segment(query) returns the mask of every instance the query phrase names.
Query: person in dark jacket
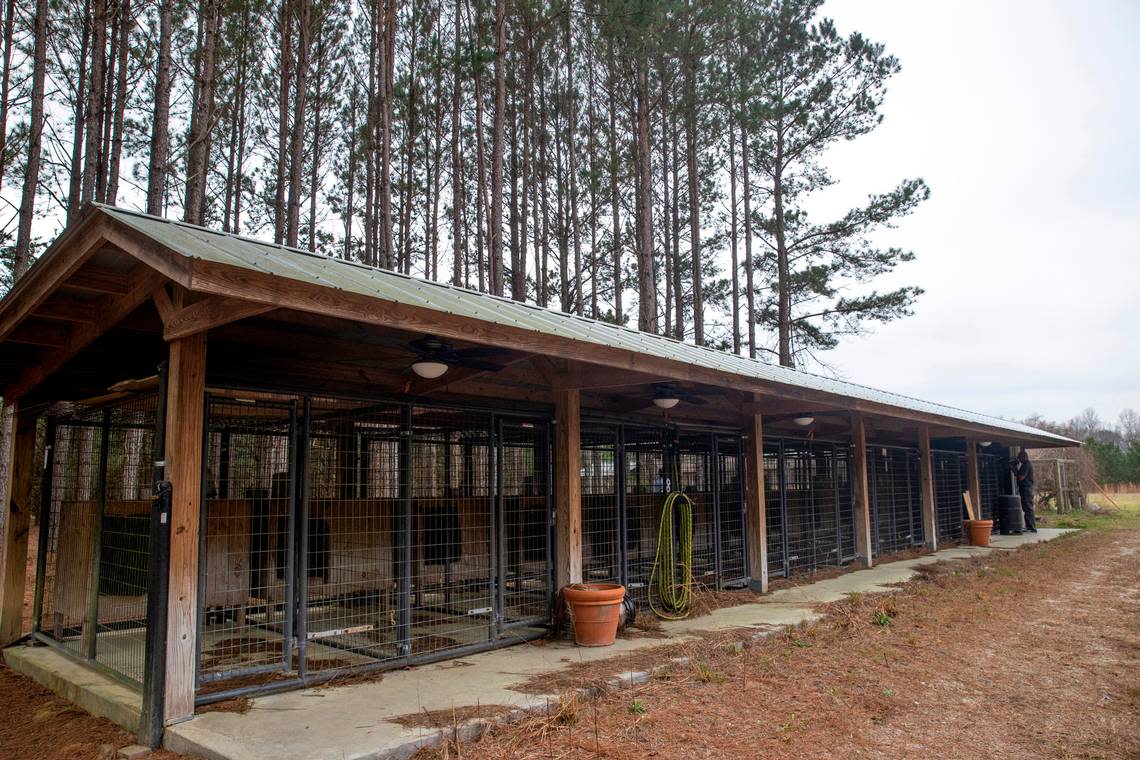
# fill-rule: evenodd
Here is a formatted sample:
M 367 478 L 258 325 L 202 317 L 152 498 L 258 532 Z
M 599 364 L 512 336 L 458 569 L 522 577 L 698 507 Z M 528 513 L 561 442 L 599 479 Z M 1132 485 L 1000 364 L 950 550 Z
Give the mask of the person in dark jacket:
M 1022 450 L 1011 464 L 1011 468 L 1016 479 L 1024 516 L 1026 530 L 1032 533 L 1037 533 L 1034 509 L 1035 483 L 1034 467 L 1026 451 Z

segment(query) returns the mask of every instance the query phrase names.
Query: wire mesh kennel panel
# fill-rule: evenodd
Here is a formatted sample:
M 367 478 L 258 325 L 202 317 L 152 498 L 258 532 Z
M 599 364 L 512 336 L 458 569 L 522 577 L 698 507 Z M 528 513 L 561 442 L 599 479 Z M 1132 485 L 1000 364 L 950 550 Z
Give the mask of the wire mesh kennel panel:
M 768 551 L 768 570 L 770 578 L 787 575 L 785 543 L 784 486 L 784 477 L 782 443 L 765 441 L 763 454 L 765 473 L 765 494 L 766 536 Z
M 144 666 L 150 523 L 158 394 L 145 394 L 96 410 L 79 409 L 66 417 L 48 422 L 45 439 L 45 465 L 39 535 L 44 557 L 37 564 L 36 592 L 33 613 L 33 629 L 77 656 L 91 660 L 126 681 L 141 685 Z
M 668 431 L 662 428 L 625 426 L 623 430 L 622 465 L 624 483 L 625 559 L 625 574 L 627 593 L 641 603 L 648 600 L 648 586 L 657 549 L 660 514 L 664 497 L 673 487 L 673 476 L 670 469 L 667 452 Z
M 412 517 L 409 639 L 411 657 L 492 641 L 495 636 L 495 537 L 493 484 L 496 466 L 492 415 L 480 411 L 417 406 L 411 410 L 411 452 L 410 465 Z
M 820 442 L 784 441 L 782 445 L 783 501 L 786 568 L 788 572 L 807 571 L 826 566 L 837 566 L 854 557 L 854 518 L 852 509 L 849 467 L 849 453 L 846 447 Z
M 979 515 L 980 519 L 995 519 L 998 499 L 1008 489 L 1003 489 L 1003 478 L 1008 481 L 1009 474 L 1008 460 L 998 455 L 988 454 L 978 454 L 980 496 Z
M 715 439 L 716 471 L 716 485 L 718 497 L 719 559 L 718 583 L 719 587 L 744 585 L 749 577 L 744 489 L 744 475 L 743 442 L 740 436 L 717 435 Z
M 291 670 L 293 666 L 291 646 L 294 618 L 295 466 L 298 408 L 297 400 L 269 400 L 208 395 L 206 405 L 206 457 L 200 537 L 198 643 L 199 685 L 234 677 Z
M 549 619 L 551 597 L 551 493 L 550 428 L 546 421 L 511 418 L 499 418 L 498 482 L 500 506 L 499 552 L 500 568 L 499 578 L 501 621 L 502 628 L 541 624 Z
M 962 452 L 940 451 L 933 451 L 932 459 L 937 527 L 937 536 L 940 543 L 945 542 L 960 541 L 963 535 L 964 503 L 962 495 L 966 489 L 965 466 L 965 456 Z
M 302 597 L 297 627 L 298 644 L 302 654 L 298 667 L 302 674 L 340 669 L 402 658 L 406 653 L 406 631 L 401 631 L 400 598 L 401 581 L 410 585 L 410 577 L 403 565 L 401 519 L 408 519 L 401 483 L 405 482 L 408 451 L 405 407 L 397 404 L 315 397 L 310 400 L 306 414 L 308 439 L 298 541 L 297 571 Z
M 869 483 L 872 499 L 873 534 L 875 538 L 875 550 L 877 554 L 891 554 L 922 543 L 921 501 L 917 472 L 918 452 L 909 449 L 893 447 L 871 447 L 867 451 L 868 461 Z
M 581 436 L 582 549 L 583 579 L 588 582 L 602 582 L 619 583 L 623 582 L 620 537 L 622 473 L 619 464 L 619 441 L 620 429 L 616 426 L 591 425 L 582 427 Z

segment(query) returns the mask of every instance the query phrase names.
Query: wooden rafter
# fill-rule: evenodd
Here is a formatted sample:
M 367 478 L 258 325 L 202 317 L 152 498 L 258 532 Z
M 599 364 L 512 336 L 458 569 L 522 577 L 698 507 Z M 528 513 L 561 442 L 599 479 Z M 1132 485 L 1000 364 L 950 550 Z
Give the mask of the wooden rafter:
M 270 305 L 221 296 L 209 296 L 175 311 L 169 312 L 163 317 L 164 327 L 163 339 L 170 341 L 196 334 L 237 321 L 272 311 L 275 307 Z M 156 298 L 156 307 L 162 298 L 159 294 Z M 161 315 L 165 305 L 158 307 Z

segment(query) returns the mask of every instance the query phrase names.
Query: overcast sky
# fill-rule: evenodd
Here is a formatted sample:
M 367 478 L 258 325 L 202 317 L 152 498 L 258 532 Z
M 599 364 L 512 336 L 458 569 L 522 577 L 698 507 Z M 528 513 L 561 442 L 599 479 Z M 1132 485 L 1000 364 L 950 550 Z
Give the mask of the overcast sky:
M 880 129 L 834 150 L 830 166 L 842 182 L 823 204 L 854 205 L 869 192 L 884 192 L 905 176 L 922 176 L 932 188 L 931 200 L 882 240 L 914 249 L 918 260 L 902 267 L 892 281 L 925 287 L 914 317 L 878 328 L 874 335 L 849 340 L 826 358 L 846 379 L 1009 418 L 1022 418 L 1033 413 L 1064 421 L 1090 405 L 1112 421 L 1124 407 L 1140 408 L 1140 118 L 1140 2 L 1133 0 L 953 2 L 902 0 L 831 0 L 824 9 L 843 33 L 859 30 L 900 58 L 903 71 L 891 81 Z

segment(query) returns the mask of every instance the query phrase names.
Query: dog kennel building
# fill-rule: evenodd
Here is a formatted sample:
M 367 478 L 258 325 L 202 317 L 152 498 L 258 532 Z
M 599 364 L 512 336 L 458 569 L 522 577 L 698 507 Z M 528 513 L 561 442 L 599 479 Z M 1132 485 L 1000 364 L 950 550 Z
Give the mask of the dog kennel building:
M 311 684 L 344 672 L 416 664 L 543 636 L 555 617 L 558 588 L 580 581 L 620 581 L 639 602 L 646 601 L 664 494 L 681 489 L 693 502 L 693 577 L 705 589 L 766 588 L 771 578 L 854 564 L 867 567 L 879 556 L 961 540 L 964 492 L 987 518 L 1000 494 L 1010 492 L 1010 449 L 1072 445 L 1072 441 L 1026 426 L 779 367 L 633 330 L 140 214 L 94 205 L 58 239 L 0 304 L 0 382 L 11 443 L 0 630 L 5 645 L 28 634 L 21 613 L 25 582 L 34 586 L 30 636 L 140 689 L 153 719 L 166 724 L 191 717 L 197 704 L 253 691 Z M 36 547 L 34 579 L 24 574 L 29 545 Z

